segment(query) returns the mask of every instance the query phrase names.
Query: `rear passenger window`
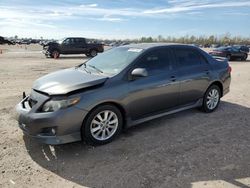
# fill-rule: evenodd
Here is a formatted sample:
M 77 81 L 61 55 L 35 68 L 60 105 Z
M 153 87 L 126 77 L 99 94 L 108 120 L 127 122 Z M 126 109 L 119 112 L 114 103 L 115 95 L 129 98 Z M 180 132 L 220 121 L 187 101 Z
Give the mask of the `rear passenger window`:
M 177 60 L 179 63 L 180 67 L 184 67 L 197 66 L 204 64 L 206 64 L 206 61 L 204 57 L 197 51 L 192 49 L 184 48 L 178 48 L 174 50 L 176 51 L 175 52 Z
M 84 43 L 84 39 L 78 38 L 76 38 L 75 41 L 75 43 L 80 44 Z
M 140 62 L 140 67 L 146 68 L 149 74 L 149 75 L 156 74 L 158 73 L 167 71 L 172 69 L 171 62 L 171 54 L 169 50 L 167 49 L 157 49 L 148 53 L 144 56 Z

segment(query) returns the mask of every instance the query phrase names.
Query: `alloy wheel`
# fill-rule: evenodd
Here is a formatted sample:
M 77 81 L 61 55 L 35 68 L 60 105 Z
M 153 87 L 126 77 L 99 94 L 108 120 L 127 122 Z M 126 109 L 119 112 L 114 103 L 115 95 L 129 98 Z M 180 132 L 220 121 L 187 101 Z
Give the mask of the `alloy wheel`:
M 217 89 L 213 89 L 208 93 L 206 102 L 208 109 L 212 110 L 216 108 L 218 104 L 219 100 L 220 97 L 219 92 Z
M 93 119 L 90 126 L 90 130 L 91 134 L 96 140 L 103 141 L 107 140 L 113 136 L 117 130 L 119 122 L 118 120 L 118 116 L 112 111 L 108 110 L 104 110 L 104 111 L 99 112 Z

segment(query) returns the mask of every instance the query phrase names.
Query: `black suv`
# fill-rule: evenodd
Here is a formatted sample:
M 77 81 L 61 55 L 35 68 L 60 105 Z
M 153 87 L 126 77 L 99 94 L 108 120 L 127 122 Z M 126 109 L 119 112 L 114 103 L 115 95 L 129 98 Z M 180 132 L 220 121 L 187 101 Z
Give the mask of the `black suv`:
M 242 61 L 246 61 L 248 57 L 249 49 L 247 47 L 243 46 L 231 46 L 227 47 L 220 47 L 215 49 L 211 52 L 209 54 L 213 56 L 225 57 L 229 60 L 237 59 L 241 59 Z
M 85 38 L 77 38 L 74 37 L 70 38 L 66 38 L 60 41 L 56 42 L 50 42 L 43 46 L 43 52 L 46 56 L 47 57 L 59 58 L 60 54 L 84 54 L 89 57 L 93 57 L 97 55 L 97 53 L 103 52 L 104 50 L 104 48 L 102 44 L 92 43 L 88 43 Z
M 15 44 L 13 42 L 8 40 L 3 37 L 0 36 L 0 44 L 4 44 L 13 45 Z

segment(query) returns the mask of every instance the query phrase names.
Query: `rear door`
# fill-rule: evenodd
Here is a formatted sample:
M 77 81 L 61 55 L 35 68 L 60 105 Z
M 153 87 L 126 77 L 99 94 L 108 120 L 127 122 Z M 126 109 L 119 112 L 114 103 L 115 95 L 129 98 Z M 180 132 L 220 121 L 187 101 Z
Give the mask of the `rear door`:
M 76 38 L 75 41 L 75 49 L 78 54 L 85 53 L 87 51 L 87 47 L 86 42 L 84 38 Z
M 139 78 L 128 83 L 129 89 L 130 91 L 129 102 L 130 100 L 129 109 L 132 119 L 139 119 L 146 116 L 162 111 L 169 109 L 178 105 L 179 99 L 179 83 L 176 72 L 175 65 L 173 62 L 173 56 L 172 52 L 170 48 L 165 47 L 152 50 L 146 53 L 136 64 L 133 68 L 144 68 L 148 71 L 148 76 Z
M 179 46 L 174 48 L 175 56 L 178 63 L 178 68 L 180 84 L 180 104 L 183 105 L 194 103 L 198 100 L 202 98 L 210 82 L 211 67 L 210 66 L 204 56 L 196 49 L 192 47 L 185 47 Z

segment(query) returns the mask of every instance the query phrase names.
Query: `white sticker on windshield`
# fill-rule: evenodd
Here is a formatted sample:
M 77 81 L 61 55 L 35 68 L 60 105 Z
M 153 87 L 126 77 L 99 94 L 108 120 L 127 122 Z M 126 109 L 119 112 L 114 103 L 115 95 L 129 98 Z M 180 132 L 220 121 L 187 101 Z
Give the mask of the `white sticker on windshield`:
M 136 48 L 130 48 L 129 47 L 128 52 L 137 52 L 138 53 L 142 51 L 142 49 Z

